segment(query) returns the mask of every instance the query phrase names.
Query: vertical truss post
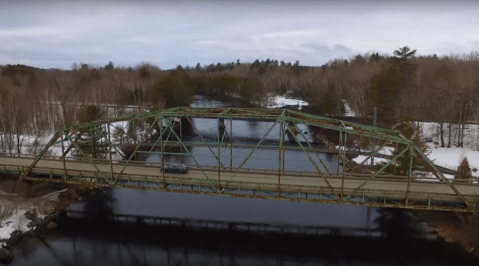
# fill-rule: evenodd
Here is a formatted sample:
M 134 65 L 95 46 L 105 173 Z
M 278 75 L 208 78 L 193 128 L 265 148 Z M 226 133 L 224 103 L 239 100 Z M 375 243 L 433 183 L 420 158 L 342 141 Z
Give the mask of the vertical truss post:
M 342 141 L 342 145 L 343 149 L 342 150 L 342 184 L 341 195 L 345 194 L 344 193 L 344 185 L 345 173 L 346 155 L 347 136 L 347 132 L 344 132 L 344 140 Z
M 374 129 L 376 127 L 377 119 L 377 108 L 374 108 L 373 121 L 373 125 Z M 375 149 L 376 143 L 376 139 L 374 138 L 372 138 L 372 151 L 376 150 Z M 374 156 L 372 156 L 371 159 L 371 165 L 375 166 L 374 165 Z
M 64 141 L 63 136 L 64 132 L 62 129 L 60 136 L 61 140 L 62 154 L 62 159 L 64 171 L 64 178 L 65 182 L 67 178 L 67 174 L 65 158 L 66 155 L 64 153 L 65 150 L 64 145 Z
M 411 178 L 412 172 L 413 153 L 413 149 L 410 149 L 409 151 L 410 161 L 408 173 L 408 179 L 407 183 L 406 198 L 405 205 L 407 206 L 409 201 L 410 185 Z M 394 165 L 396 165 L 395 163 Z
M 183 136 L 182 131 L 183 133 L 182 122 L 182 117 L 180 116 L 179 120 L 180 120 L 179 124 L 180 128 L 180 141 L 183 141 Z M 184 163 L 183 148 L 180 144 L 180 160 L 182 164 Z
M 279 135 L 280 133 L 279 140 L 278 159 L 278 190 L 277 188 L 278 197 L 282 196 L 281 195 L 280 184 L 281 184 L 280 180 L 281 178 L 282 154 L 284 137 L 283 132 L 283 122 L 280 122 L 280 126 Z
M 218 144 L 217 149 L 217 163 L 218 173 L 217 171 L 218 179 L 218 185 L 217 187 L 218 191 L 221 191 L 220 181 L 221 181 L 220 177 L 221 167 L 221 160 L 220 156 L 221 148 L 221 142 L 220 131 L 221 121 L 219 116 L 217 119 L 217 133 L 218 141 L 217 139 Z
M 343 172 L 344 170 L 344 158 L 342 158 L 342 149 L 344 149 L 343 145 L 342 132 L 343 131 L 339 131 L 339 142 L 338 144 L 339 146 L 337 158 L 338 163 L 337 164 L 337 174 L 339 177 L 339 172 L 340 158 L 341 158 L 343 166 Z M 343 200 L 344 180 L 344 175 L 342 175 L 341 189 L 340 196 L 341 201 Z
M 90 141 L 92 152 L 92 162 L 93 160 L 96 156 L 94 141 L 93 132 L 92 126 L 90 126 Z
M 396 162 L 393 167 L 394 167 L 393 171 L 393 175 L 396 175 L 396 170 L 397 166 Z M 396 142 L 395 152 L 396 150 L 397 152 L 398 147 L 398 143 Z
M 346 154 L 347 138 L 347 132 L 344 132 L 343 149 L 343 155 L 342 153 L 343 161 L 343 168 L 342 166 L 343 170 L 343 175 L 345 175 L 345 168 Z
M 233 147 L 232 132 L 233 132 L 232 127 L 233 129 L 232 117 L 230 117 L 230 137 L 229 135 L 230 139 L 230 171 L 232 171 L 232 167 L 233 153 Z
M 336 172 L 338 176 L 339 174 L 339 167 L 340 163 L 341 151 L 342 135 L 342 131 L 339 131 L 339 144 L 338 142 L 339 147 L 337 157 L 337 167 Z
M 164 156 L 163 149 L 164 151 L 163 138 L 163 132 L 164 132 L 161 128 L 160 133 L 160 138 L 159 136 L 160 142 L 160 149 L 161 163 L 162 181 L 163 185 L 162 183 L 164 189 L 166 188 L 166 184 L 164 168 Z M 163 116 L 161 116 L 160 119 L 160 123 L 161 127 L 159 128 L 163 127 Z M 166 131 L 166 126 L 165 129 Z
M 113 181 L 114 177 L 113 173 L 112 156 L 112 151 L 111 153 L 112 147 L 112 142 L 110 128 L 110 123 L 107 124 L 108 131 L 108 135 L 109 151 L 109 159 L 110 165 L 111 181 Z
M 134 118 L 132 122 L 133 127 L 134 131 L 133 129 L 134 146 L 137 146 L 137 134 L 136 121 Z M 136 160 L 136 155 L 135 155 L 138 148 L 134 150 L 132 154 L 133 158 L 130 158 L 130 161 L 131 159 Z

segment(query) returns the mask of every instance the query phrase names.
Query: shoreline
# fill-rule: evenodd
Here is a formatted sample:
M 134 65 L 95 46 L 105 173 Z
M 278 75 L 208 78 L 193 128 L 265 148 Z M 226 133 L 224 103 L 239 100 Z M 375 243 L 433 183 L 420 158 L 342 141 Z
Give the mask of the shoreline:
M 3 220 L 11 219 L 15 215 L 25 219 L 27 221 L 26 228 L 20 224 L 14 224 L 14 222 L 5 223 L 1 228 L 13 224 L 15 229 L 8 238 L 5 238 L 0 241 L 0 265 L 8 264 L 13 260 L 15 256 L 14 252 L 15 246 L 25 239 L 33 237 L 46 231 L 51 231 L 58 227 L 58 220 L 61 212 L 66 209 L 69 205 L 73 203 L 81 196 L 90 193 L 94 188 L 86 186 L 66 185 L 64 189 L 58 190 L 39 197 L 31 198 L 16 196 L 14 200 L 26 205 L 32 200 L 47 196 L 56 196 L 58 200 L 53 200 L 47 201 L 51 208 L 47 211 L 44 210 L 40 211 L 40 206 L 31 206 L 29 210 L 17 208 L 13 214 Z M 0 195 L 4 198 L 0 197 L 0 200 L 4 200 L 5 195 Z M 8 193 L 10 197 L 14 197 L 12 193 Z M 55 206 L 51 206 L 53 201 L 55 201 Z
M 411 213 L 415 218 L 417 222 L 424 222 L 433 229 L 439 240 L 450 246 L 454 247 L 454 249 L 459 249 L 475 258 L 478 265 L 479 265 L 479 228 L 478 230 L 479 221 L 477 221 L 466 223 L 456 213 L 435 211 L 411 211 Z

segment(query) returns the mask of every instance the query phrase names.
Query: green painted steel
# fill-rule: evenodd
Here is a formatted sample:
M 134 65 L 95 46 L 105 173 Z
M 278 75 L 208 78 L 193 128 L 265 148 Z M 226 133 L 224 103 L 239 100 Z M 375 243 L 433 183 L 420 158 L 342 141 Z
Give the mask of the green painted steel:
M 306 191 L 315 190 L 320 199 L 312 202 L 323 202 L 355 205 L 359 202 L 366 206 L 379 206 L 412 209 L 430 209 L 475 211 L 475 203 L 461 193 L 412 142 L 393 130 L 379 128 L 290 110 L 249 108 L 200 108 L 178 107 L 170 109 L 106 119 L 60 128 L 25 171 L 22 167 L 20 177 L 35 180 L 30 174 L 51 147 L 61 144 L 63 165 L 62 174 L 64 182 L 86 182 L 88 174 L 94 176 L 96 186 L 115 186 L 125 182 L 121 187 L 132 187 L 130 182 L 139 181 L 135 175 L 126 171 L 133 165 L 138 167 L 137 156 L 147 156 L 154 153 L 161 155 L 161 170 L 165 167 L 165 156 L 173 154 L 180 155 L 182 162 L 184 155 L 192 160 L 205 179 L 198 180 L 198 193 L 224 194 L 234 185 L 235 195 L 244 196 L 240 192 L 244 189 L 253 187 L 253 191 L 260 197 L 265 193 L 274 193 L 276 199 L 284 200 L 287 193 L 297 193 L 297 197 L 303 201 L 302 195 L 308 196 Z M 369 157 L 362 161 L 361 166 L 371 157 L 375 157 L 379 150 L 389 145 L 393 148 L 403 143 L 407 147 L 370 174 L 358 174 L 359 177 L 366 176 L 366 180 L 361 179 L 361 184 L 354 188 L 345 188 L 344 180 L 352 174 L 346 172 L 344 163 L 351 154 L 345 150 L 349 143 L 357 136 L 383 141 L 378 148 L 369 153 Z M 414 201 L 410 200 L 410 183 L 412 179 L 413 159 L 417 155 L 426 170 L 430 172 L 451 189 L 451 194 L 456 196 L 465 207 L 440 207 L 442 203 L 425 190 L 423 195 L 427 199 L 421 202 L 416 194 Z M 237 175 L 249 170 L 243 168 L 248 161 L 255 159 L 252 153 L 261 148 L 278 149 L 278 168 L 274 170 L 278 178 L 272 189 L 270 185 L 256 182 L 242 183 L 234 180 Z M 297 189 L 291 191 L 281 178 L 288 176 L 285 172 L 286 149 L 302 151 L 316 171 L 317 178 L 324 182 L 325 186 L 316 188 L 299 185 Z M 336 151 L 338 157 L 343 161 L 343 172 L 331 173 L 304 134 L 299 128 L 298 123 L 322 132 L 335 131 L 340 135 L 336 144 L 343 148 Z M 233 120 L 256 120 L 273 122 L 272 125 L 256 144 L 248 146 L 251 150 L 237 167 L 233 167 L 233 148 L 242 146 L 233 142 Z M 407 189 L 402 192 L 386 190 L 379 192 L 367 192 L 364 187 L 376 178 L 390 178 L 393 183 L 398 177 L 407 181 Z M 205 145 L 216 160 L 215 178 L 206 167 L 202 166 L 191 152 L 188 145 Z M 216 119 L 216 141 L 206 141 L 192 122 L 192 118 L 203 118 Z M 94 175 L 85 173 L 75 174 L 65 165 L 65 157 L 74 150 L 78 157 L 68 159 L 87 161 L 94 169 Z M 403 157 L 408 150 L 410 158 L 407 176 L 396 176 L 396 167 L 398 158 Z M 113 170 L 117 165 L 112 157 L 112 150 L 119 154 L 121 149 L 127 149 L 128 144 L 132 147 L 126 161 L 121 160 L 121 171 Z M 200 138 L 200 142 L 183 142 L 183 129 L 189 125 Z M 279 125 L 279 136 L 276 145 L 263 145 L 264 140 L 277 125 Z M 172 183 L 162 170 L 157 176 L 159 190 L 167 190 Z M 90 132 L 91 158 L 79 145 L 85 132 Z M 230 167 L 223 165 L 220 157 L 228 154 L 221 151 L 221 147 L 229 149 Z M 382 195 L 382 202 L 373 204 L 365 199 L 371 200 L 378 193 Z M 118 122 L 130 122 L 127 132 L 122 126 L 114 125 Z M 100 170 L 101 160 L 108 162 L 108 171 Z M 56 180 L 57 169 L 48 169 L 52 180 Z M 294 140 L 294 146 L 284 144 L 287 132 L 290 140 Z M 342 185 L 336 186 L 329 181 L 340 177 Z M 228 170 L 233 173 L 230 178 L 223 178 L 223 171 Z M 393 163 L 394 174 L 383 172 Z M 141 180 L 147 188 L 149 177 L 144 175 Z M 321 170 L 312 156 L 316 158 L 325 170 Z M 101 147 L 107 147 L 108 153 L 102 154 Z M 181 187 L 186 183 L 180 178 Z M 152 145 L 145 142 L 152 139 Z M 303 142 L 298 138 L 298 134 L 303 138 Z M 169 151 L 175 147 L 180 150 Z M 230 132 L 226 131 L 228 123 Z M 65 142 L 69 146 L 65 150 Z M 142 144 L 148 148 L 143 150 Z M 145 129 L 144 124 L 150 124 Z M 217 147 L 216 153 L 212 148 Z M 405 195 L 398 198 L 398 194 Z

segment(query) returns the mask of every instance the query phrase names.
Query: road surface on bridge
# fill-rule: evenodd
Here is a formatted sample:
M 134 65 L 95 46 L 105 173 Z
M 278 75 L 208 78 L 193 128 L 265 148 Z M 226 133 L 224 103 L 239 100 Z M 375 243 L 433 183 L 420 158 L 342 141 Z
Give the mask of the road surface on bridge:
M 349 173 L 345 175 L 335 173 L 327 178 L 335 192 L 330 191 L 328 184 L 318 173 L 312 172 L 286 171 L 280 175 L 280 191 L 285 192 L 320 193 L 340 193 L 341 188 L 345 196 L 348 195 L 366 181 L 370 181 L 355 193 L 356 198 L 366 193 L 368 197 L 381 197 L 387 193 L 388 197 L 404 198 L 408 183 L 406 179 L 393 178 L 382 175 L 371 180 L 367 175 L 356 175 Z M 220 175 L 220 186 L 229 189 L 254 189 L 274 191 L 278 189 L 278 170 L 250 169 L 232 170 L 228 167 L 222 167 Z M 419 177 L 410 182 L 410 199 L 424 200 L 432 197 L 436 200 L 455 200 L 459 198 L 446 183 L 435 180 L 424 181 L 424 177 Z M 189 172 L 185 174 L 177 174 L 165 173 L 165 183 L 172 184 L 214 186 L 218 186 L 218 170 L 213 167 L 201 167 L 204 172 L 195 166 L 191 166 Z M 130 164 L 121 175 L 120 180 L 155 182 L 159 183 L 163 182 L 162 174 L 158 165 L 142 164 Z M 85 178 L 102 178 L 102 176 L 91 162 L 65 160 L 66 171 L 68 176 L 81 176 Z M 65 172 L 63 160 L 43 160 L 39 161 L 31 172 L 32 176 L 40 174 L 62 176 Z M 17 170 L 24 171 L 32 164 L 34 158 L 9 157 L 0 157 L 0 167 L 7 171 L 13 171 Z M 123 168 L 123 164 L 112 164 L 101 162 L 95 162 L 96 166 L 107 178 L 111 178 L 111 166 L 113 170 L 113 176 L 117 177 Z M 465 196 L 470 198 L 479 192 L 479 184 L 453 182 L 454 186 Z

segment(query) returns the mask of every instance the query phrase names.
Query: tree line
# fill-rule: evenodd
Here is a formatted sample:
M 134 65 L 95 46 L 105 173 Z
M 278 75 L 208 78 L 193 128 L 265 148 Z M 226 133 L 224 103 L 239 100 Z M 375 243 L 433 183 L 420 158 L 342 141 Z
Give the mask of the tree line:
M 420 56 L 406 46 L 393 51 L 393 56 L 377 54 L 360 54 L 348 59 L 334 59 L 319 67 L 307 67 L 300 65 L 300 61 L 286 62 L 272 59 L 256 60 L 251 63 L 235 62 L 179 67 L 169 70 L 162 70 L 150 63 L 142 63 L 133 68 L 118 68 L 111 62 L 103 66 L 73 63 L 71 70 L 45 70 L 22 65 L 0 65 L 0 132 L 0 143 L 3 152 L 19 152 L 24 135 L 39 136 L 46 134 L 64 125 L 79 123 L 82 108 L 90 104 L 100 107 L 102 117 L 119 116 L 129 111 L 142 112 L 147 108 L 160 109 L 192 104 L 194 94 L 206 94 L 216 97 L 241 99 L 253 106 L 261 106 L 267 103 L 269 96 L 285 95 L 299 98 L 308 102 L 309 106 L 302 111 L 322 115 L 344 115 L 346 102 L 358 116 L 370 118 L 375 107 L 378 113 L 378 126 L 391 127 L 406 116 L 419 120 L 437 122 L 441 128 L 440 133 L 456 130 L 457 142 L 461 145 L 465 123 L 477 122 L 479 117 L 479 53 L 445 56 Z M 441 144 L 450 144 L 452 133 L 447 140 L 441 133 Z M 461 126 L 451 129 L 451 122 Z

